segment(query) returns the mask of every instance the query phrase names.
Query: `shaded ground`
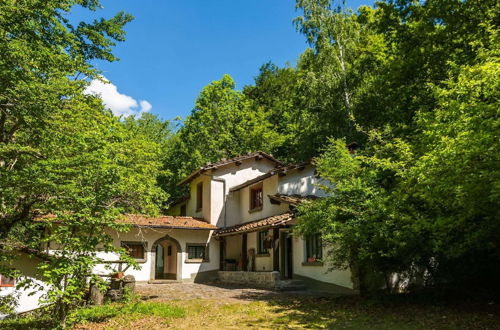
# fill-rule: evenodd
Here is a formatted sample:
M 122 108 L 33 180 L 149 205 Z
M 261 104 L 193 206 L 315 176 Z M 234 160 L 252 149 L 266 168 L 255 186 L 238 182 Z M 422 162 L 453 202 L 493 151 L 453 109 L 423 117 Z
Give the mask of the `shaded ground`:
M 168 284 L 150 285 L 138 284 L 137 289 L 138 295 L 128 302 L 89 307 L 78 310 L 72 317 L 77 324 L 75 329 L 181 329 L 287 329 L 438 329 L 500 329 L 500 304 L 492 301 L 475 302 L 471 301 L 447 302 L 443 300 L 401 295 L 397 296 L 389 296 L 372 300 L 356 296 L 332 297 L 304 292 L 299 293 L 279 292 L 248 288 L 213 285 L 178 283 L 173 282 Z M 51 315 L 41 317 L 4 322 L 0 321 L 0 329 L 46 329 Z
M 307 293 L 276 292 L 258 289 L 198 284 L 173 283 L 160 285 L 138 285 L 137 290 L 148 303 L 164 303 L 170 307 L 181 308 L 185 311 L 184 317 L 164 318 L 153 315 L 148 316 L 142 315 L 136 317 L 132 314 L 111 318 L 104 322 L 84 323 L 79 325 L 77 329 L 162 329 L 166 327 L 177 329 L 242 329 L 246 328 L 269 329 L 317 329 L 324 328 L 347 329 L 500 329 L 500 312 L 497 304 L 490 302 L 475 304 L 466 304 L 418 303 L 404 297 L 394 297 L 383 300 L 366 300 L 356 296 L 346 297 L 330 297 Z

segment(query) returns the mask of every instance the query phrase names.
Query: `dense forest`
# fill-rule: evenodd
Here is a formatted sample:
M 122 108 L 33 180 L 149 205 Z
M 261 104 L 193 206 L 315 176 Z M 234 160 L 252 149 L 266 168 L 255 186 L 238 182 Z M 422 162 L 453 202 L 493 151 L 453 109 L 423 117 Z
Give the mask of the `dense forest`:
M 269 62 L 262 65 L 254 83 L 237 91 L 234 80 L 227 74 L 207 85 L 198 96 L 191 114 L 182 121 L 166 121 L 150 114 L 119 119 L 106 109 L 98 97 L 84 93 L 90 79 L 100 79 L 100 73 L 93 63 L 97 60 L 115 61 L 111 48 L 126 37 L 122 27 L 133 18 L 123 12 L 110 19 L 72 25 L 64 16 L 76 3 L 92 11 L 99 9 L 98 0 L 82 1 L 63 0 L 29 1 L 22 7 L 12 0 L 0 4 L 0 236 L 3 260 L 10 259 L 15 248 L 36 248 L 40 242 L 54 241 L 64 246 L 67 255 L 48 261 L 43 270 L 55 288 L 47 299 L 58 302 L 61 319 L 81 300 L 86 277 L 96 261 L 93 252 L 97 245 L 114 250 L 103 230 L 106 225 L 125 231 L 113 221 L 117 215 L 130 212 L 159 214 L 185 193 L 175 185 L 185 175 L 205 163 L 261 149 L 288 163 L 314 159 L 320 175 L 336 183 L 329 197 L 301 206 L 298 234 L 319 232 L 334 251 L 327 257 L 331 267 L 350 267 L 359 273 L 363 290 L 367 292 L 385 285 L 390 290 L 389 273 L 405 273 L 426 287 L 492 291 L 498 284 L 496 277 L 500 270 L 500 220 L 498 212 L 500 182 L 499 155 L 499 40 L 500 4 L 493 0 L 387 0 L 353 10 L 328 0 L 297 0 L 295 26 L 309 44 L 293 66 L 281 67 Z M 45 237 L 32 219 L 44 213 L 56 214 L 61 223 Z M 353 158 L 345 146 L 353 142 L 358 146 Z

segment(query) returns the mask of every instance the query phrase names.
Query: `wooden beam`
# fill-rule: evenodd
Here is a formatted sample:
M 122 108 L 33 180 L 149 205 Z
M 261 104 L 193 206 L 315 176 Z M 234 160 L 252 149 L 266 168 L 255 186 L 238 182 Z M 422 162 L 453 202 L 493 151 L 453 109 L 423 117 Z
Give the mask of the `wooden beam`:
M 219 270 L 223 271 L 224 269 L 225 271 L 225 266 L 226 250 L 226 246 L 225 237 L 221 237 L 219 244 L 220 246 L 220 257 Z
M 242 269 L 243 271 L 247 271 L 247 233 L 244 233 L 242 236 L 242 260 L 243 264 L 242 265 Z

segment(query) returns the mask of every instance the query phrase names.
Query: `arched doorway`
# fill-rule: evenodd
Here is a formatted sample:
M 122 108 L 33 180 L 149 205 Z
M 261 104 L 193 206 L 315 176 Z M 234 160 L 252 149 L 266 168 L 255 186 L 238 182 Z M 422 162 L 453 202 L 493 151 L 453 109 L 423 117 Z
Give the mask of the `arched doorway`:
M 181 247 L 178 241 L 167 235 L 166 236 L 157 240 L 152 246 L 151 250 L 152 260 L 151 279 L 157 280 L 161 279 L 180 280 L 182 279 L 182 261 L 181 257 L 182 251 Z

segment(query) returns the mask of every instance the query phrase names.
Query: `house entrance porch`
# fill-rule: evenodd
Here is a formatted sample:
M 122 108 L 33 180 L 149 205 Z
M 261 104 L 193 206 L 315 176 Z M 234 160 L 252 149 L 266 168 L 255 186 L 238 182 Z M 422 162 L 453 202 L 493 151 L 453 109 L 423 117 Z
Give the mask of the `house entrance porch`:
M 279 227 L 275 228 L 263 228 L 262 230 L 238 234 L 219 237 L 221 260 L 218 274 L 219 282 L 252 286 L 264 288 L 277 289 L 289 284 L 288 282 L 293 279 L 293 249 L 292 238 L 290 228 L 284 227 Z
M 166 236 L 157 240 L 153 245 L 151 251 L 153 263 L 151 263 L 153 268 L 151 272 L 152 276 L 152 280 L 181 280 L 182 272 L 182 250 L 178 241 L 167 235 Z

